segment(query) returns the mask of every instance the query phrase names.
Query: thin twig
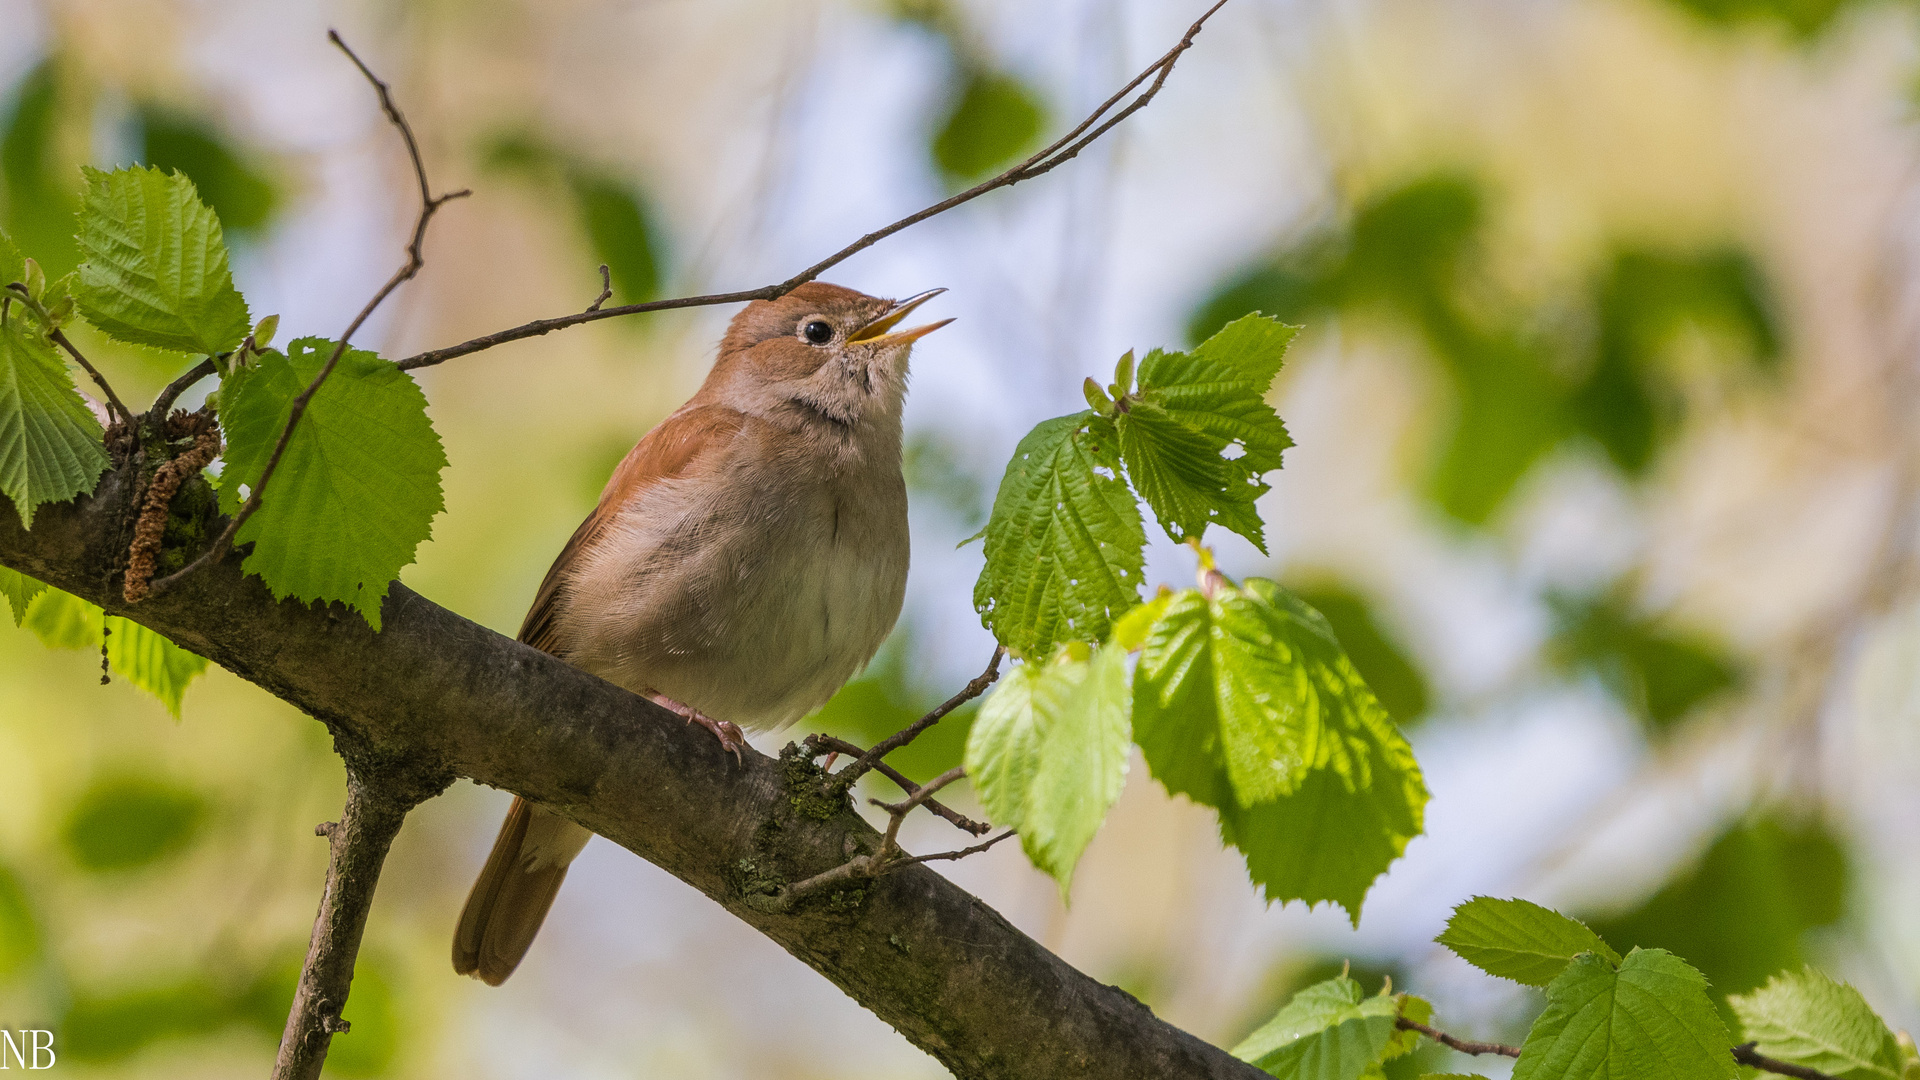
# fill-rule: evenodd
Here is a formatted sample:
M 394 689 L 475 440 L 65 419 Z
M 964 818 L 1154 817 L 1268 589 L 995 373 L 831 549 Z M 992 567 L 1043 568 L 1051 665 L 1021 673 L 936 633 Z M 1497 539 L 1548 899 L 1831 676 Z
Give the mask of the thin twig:
M 157 426 L 165 421 L 167 413 L 175 401 L 188 389 L 201 380 L 216 373 L 218 369 L 215 357 L 207 357 L 165 387 L 156 398 L 147 415 L 148 423 Z
M 974 821 L 936 801 L 929 799 L 923 804 L 925 808 L 962 829 L 977 836 L 991 831 L 991 825 Z M 817 752 L 825 750 L 858 758 L 866 753 L 855 744 L 827 735 L 810 735 L 805 742 Z M 885 776 L 910 795 L 920 790 L 920 786 L 893 767 L 883 762 L 876 762 L 873 769 Z M 838 773 L 828 781 L 838 781 Z
M 1830 1074 L 1807 1067 L 1793 1064 L 1759 1054 L 1755 1049 L 1756 1043 L 1748 1042 L 1732 1048 L 1730 1052 L 1737 1063 L 1772 1073 L 1798 1078 L 1798 1080 L 1839 1080 Z
M 999 666 L 1005 654 L 1005 646 L 996 646 L 988 665 L 981 675 L 973 679 L 960 691 L 908 727 L 883 740 L 835 775 L 835 780 L 844 786 L 850 784 L 876 765 L 889 753 L 909 743 L 928 728 L 965 703 L 981 695 L 999 677 Z
M 887 811 L 890 816 L 889 826 L 884 834 L 881 851 L 875 858 L 883 861 L 899 850 L 897 842 L 898 831 L 906 816 L 916 807 L 926 802 L 941 789 L 965 776 L 964 766 L 956 766 L 911 793 L 900 803 L 892 804 L 876 799 L 868 800 L 873 804 Z
M 1521 1048 L 1504 1044 L 1461 1039 L 1403 1016 L 1398 1018 L 1396 1024 L 1399 1029 L 1414 1031 L 1462 1053 L 1473 1055 L 1495 1054 L 1515 1058 L 1521 1056 Z
M 1011 834 L 1011 830 L 987 842 L 964 850 L 921 857 L 907 856 L 898 845 L 897 838 L 901 823 L 915 807 L 930 803 L 933 793 L 965 776 L 964 768 L 956 766 L 915 791 L 902 803 L 890 804 L 877 799 L 869 801 L 888 811 L 890 820 L 879 849 L 871 855 L 858 855 L 826 871 L 785 887 L 767 903 L 773 910 L 787 910 L 800 899 L 857 879 L 875 878 L 901 866 L 940 859 L 956 859 L 987 849 Z
M 441 349 L 427 351 L 397 362 L 403 371 L 429 366 L 512 342 L 601 319 L 657 311 L 775 299 L 816 278 L 829 269 L 895 233 L 989 193 L 1044 174 L 1070 160 L 1120 122 L 1146 106 L 1157 95 L 1182 54 L 1189 49 L 1206 22 L 1228 1 L 1218 0 L 1191 25 L 1176 44 L 1059 139 L 1023 161 L 996 176 L 868 234 L 782 282 L 748 290 L 678 298 L 587 310 L 577 314 L 537 320 Z M 1151 77 L 1149 86 L 1112 116 L 1106 114 Z
M 53 329 L 48 338 L 68 353 L 92 378 L 104 394 L 110 407 L 122 422 L 132 431 L 134 424 L 134 416 L 119 397 L 101 372 L 96 369 L 61 330 Z
M 58 327 L 43 304 L 37 300 L 24 282 L 12 282 L 5 285 L 4 293 L 15 294 L 4 299 L 9 303 L 17 296 L 22 304 L 32 310 L 47 329 L 49 340 L 61 347 L 86 371 L 100 389 L 116 420 L 126 425 L 131 431 L 133 423 L 132 415 L 100 371 L 96 369 Z
M 320 1076 L 332 1036 L 350 1030 L 342 1016 L 375 888 L 388 850 L 405 817 L 408 806 L 373 795 L 350 770 L 348 777 L 348 798 L 340 822 L 320 825 L 315 832 L 328 838 L 330 854 L 326 883 L 304 964 L 272 1074 L 272 1080 L 314 1080 Z
M 904 858 L 900 861 L 904 863 L 922 863 L 945 860 L 956 860 L 985 851 L 1016 834 L 1016 830 L 1008 829 L 983 842 L 960 850 Z
M 281 462 L 295 429 L 309 404 L 336 367 L 354 334 L 393 291 L 416 275 L 424 265 L 422 247 L 427 229 L 436 212 L 448 202 L 472 194 L 466 189 L 433 195 L 414 133 L 392 97 L 390 86 L 375 75 L 334 30 L 330 30 L 327 37 L 355 64 L 377 92 L 382 109 L 403 138 L 417 180 L 422 206 L 406 249 L 407 260 L 358 313 L 340 337 L 325 364 L 306 388 L 293 400 L 287 421 L 273 450 L 245 502 L 207 552 L 175 574 L 152 582 L 150 593 L 157 596 L 202 567 L 223 558 L 240 528 L 258 510 L 265 489 Z
M 585 309 L 585 313 L 593 313 L 599 311 L 606 300 L 610 299 L 613 294 L 610 277 L 610 267 L 606 264 L 602 264 L 598 267 L 603 286 L 602 291 L 589 306 Z

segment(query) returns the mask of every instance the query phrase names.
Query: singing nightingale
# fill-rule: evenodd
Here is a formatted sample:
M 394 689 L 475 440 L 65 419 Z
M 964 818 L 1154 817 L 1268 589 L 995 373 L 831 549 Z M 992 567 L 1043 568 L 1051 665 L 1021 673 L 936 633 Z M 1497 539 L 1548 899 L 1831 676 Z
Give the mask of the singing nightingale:
M 519 640 L 654 701 L 710 729 L 737 757 L 744 730 L 778 730 L 817 708 L 871 659 L 901 610 L 909 557 L 901 420 L 911 344 L 951 319 L 897 332 L 894 327 L 939 289 L 897 303 L 816 281 L 776 299 L 751 303 L 733 319 L 700 391 L 642 438 L 613 473 L 595 508 L 569 540 L 545 577 L 519 633 Z M 542 923 L 571 863 L 592 835 L 586 828 L 517 796 L 460 917 L 452 948 L 455 970 L 498 986 L 516 969 Z

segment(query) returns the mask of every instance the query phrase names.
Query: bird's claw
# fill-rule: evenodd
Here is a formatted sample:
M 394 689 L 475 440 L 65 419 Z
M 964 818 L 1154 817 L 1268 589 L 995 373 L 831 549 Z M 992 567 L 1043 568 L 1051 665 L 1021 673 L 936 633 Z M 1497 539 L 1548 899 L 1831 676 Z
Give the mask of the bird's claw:
M 710 731 L 719 742 L 723 750 L 733 755 L 737 764 L 744 763 L 741 752 L 746 743 L 742 730 L 731 722 L 712 718 L 692 707 L 664 695 L 654 694 L 652 700 L 680 716 L 690 723 L 696 723 Z

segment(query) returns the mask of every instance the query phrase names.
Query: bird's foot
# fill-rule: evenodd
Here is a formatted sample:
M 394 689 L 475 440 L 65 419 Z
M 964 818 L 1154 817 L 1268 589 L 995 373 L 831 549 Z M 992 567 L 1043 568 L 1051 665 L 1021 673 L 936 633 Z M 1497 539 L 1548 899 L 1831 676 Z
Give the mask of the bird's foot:
M 742 760 L 741 749 L 746 745 L 743 731 L 736 725 L 727 721 L 714 719 L 694 708 L 662 694 L 649 694 L 650 699 L 692 723 L 696 723 L 713 733 L 725 751 L 731 753 L 739 764 Z

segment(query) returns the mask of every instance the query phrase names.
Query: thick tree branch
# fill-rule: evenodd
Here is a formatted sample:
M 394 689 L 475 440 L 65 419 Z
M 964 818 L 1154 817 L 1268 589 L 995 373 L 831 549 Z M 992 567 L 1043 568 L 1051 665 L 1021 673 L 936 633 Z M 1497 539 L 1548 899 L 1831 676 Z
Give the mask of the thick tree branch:
M 780 297 L 889 236 L 988 193 L 1045 174 L 1070 160 L 1121 122 L 1150 103 L 1206 23 L 1228 0 L 1217 0 L 1189 26 L 1179 41 L 1063 136 L 1025 160 L 994 177 L 867 234 L 784 281 L 749 290 L 701 295 L 610 307 L 595 305 L 580 313 L 529 322 L 442 349 L 428 351 L 397 361 L 403 371 L 429 366 L 519 340 L 602 319 L 663 310 L 739 303 Z M 1151 78 L 1150 86 L 1114 113 L 1115 107 Z
M 406 261 L 368 301 L 344 330 L 322 368 L 292 403 L 286 423 L 248 498 L 206 552 L 173 575 L 151 582 L 150 594 L 161 595 L 180 581 L 224 557 L 240 528 L 259 509 L 264 491 L 281 462 L 295 430 L 309 404 L 336 367 L 353 336 L 389 295 L 424 267 L 423 242 L 434 215 L 447 203 L 472 194 L 466 189 L 433 195 L 414 133 L 392 97 L 389 85 L 377 77 L 334 30 L 327 37 L 350 59 L 373 86 L 386 116 L 402 136 L 419 188 L 421 206 L 406 251 Z
M 407 793 L 395 795 L 370 784 L 350 768 L 348 774 L 348 798 L 340 822 L 324 823 L 314 831 L 330 840 L 330 855 L 326 881 L 312 935 L 271 1080 L 318 1080 L 333 1036 L 351 1028 L 342 1016 L 374 893 L 387 852 L 413 802 Z
M 274 601 L 263 582 L 242 576 L 237 556 L 222 560 L 163 596 L 128 606 L 101 573 L 116 557 L 130 470 L 105 474 L 92 497 L 39 507 L 30 534 L 0 497 L 0 562 L 135 620 L 272 692 L 325 723 L 350 771 L 382 779 L 395 798 L 427 797 L 458 775 L 532 798 L 663 867 L 780 944 L 931 1054 L 962 1080 L 1173 1077 L 1261 1079 L 1264 1073 L 1159 1020 L 1134 999 L 1077 971 L 926 865 L 906 865 L 859 884 L 837 904 L 823 895 L 778 911 L 777 891 L 879 847 L 882 838 L 845 801 L 819 798 L 820 771 L 798 751 L 776 761 L 750 751 L 740 766 L 711 737 L 656 705 L 448 612 L 396 582 L 385 601 L 381 633 L 339 611 Z

